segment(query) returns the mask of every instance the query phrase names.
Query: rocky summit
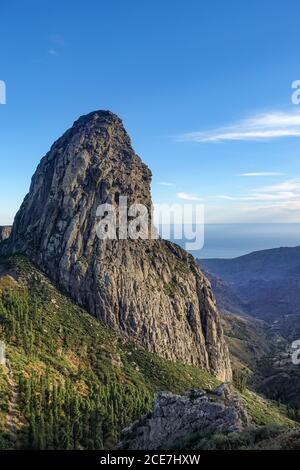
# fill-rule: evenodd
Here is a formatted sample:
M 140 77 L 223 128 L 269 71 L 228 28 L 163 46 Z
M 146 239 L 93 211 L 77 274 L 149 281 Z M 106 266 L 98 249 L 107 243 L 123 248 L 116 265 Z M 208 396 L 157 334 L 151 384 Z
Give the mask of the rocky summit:
M 241 398 L 232 392 L 227 384 L 221 384 L 212 393 L 201 389 L 192 390 L 182 395 L 175 395 L 171 393 L 161 392 L 157 395 L 152 413 L 144 416 L 123 431 L 121 441 L 118 445 L 118 449 L 140 450 L 153 450 L 166 449 L 177 440 L 193 433 L 216 433 L 239 432 L 251 424 L 251 422 Z
M 26 255 L 75 301 L 108 325 L 152 351 L 166 358 L 203 367 L 222 380 L 231 380 L 231 369 L 228 351 L 224 340 L 220 321 L 209 282 L 202 273 L 192 257 L 176 245 L 164 240 L 100 240 L 95 232 L 99 221 L 95 214 L 100 204 L 108 203 L 117 207 L 121 196 L 128 196 L 128 204 L 143 203 L 150 211 L 152 206 L 150 190 L 151 172 L 135 153 L 121 120 L 110 111 L 96 111 L 78 119 L 66 133 L 56 141 L 39 165 L 32 179 L 30 190 L 16 216 L 10 237 L 0 245 L 2 254 L 22 253 Z

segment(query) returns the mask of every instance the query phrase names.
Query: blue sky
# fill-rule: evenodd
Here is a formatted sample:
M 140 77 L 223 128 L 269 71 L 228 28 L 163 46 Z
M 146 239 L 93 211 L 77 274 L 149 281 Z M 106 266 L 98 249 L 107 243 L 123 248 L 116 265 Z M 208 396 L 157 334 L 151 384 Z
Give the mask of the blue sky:
M 139 0 L 33 1 L 20 2 L 2 0 L 0 8 L 1 28 L 0 80 L 6 81 L 8 103 L 0 106 L 0 224 L 10 223 L 29 187 L 31 177 L 40 159 L 48 150 L 50 146 L 72 123 L 78 116 L 97 109 L 110 109 L 122 118 L 137 152 L 153 171 L 152 193 L 155 202 L 183 203 L 193 200 L 205 204 L 206 222 L 300 222 L 300 106 L 291 103 L 292 82 L 300 78 L 299 32 L 300 28 L 300 4 L 296 0 L 243 2 L 239 1 L 155 0 L 148 2 Z

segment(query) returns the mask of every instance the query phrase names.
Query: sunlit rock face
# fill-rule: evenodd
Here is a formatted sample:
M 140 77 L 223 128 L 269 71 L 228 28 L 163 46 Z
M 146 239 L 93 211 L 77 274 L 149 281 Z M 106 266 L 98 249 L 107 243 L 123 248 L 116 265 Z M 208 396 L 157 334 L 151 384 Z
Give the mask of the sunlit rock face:
M 243 400 L 236 394 L 232 392 L 227 384 L 220 384 L 212 393 L 199 389 L 192 390 L 182 395 L 176 395 L 166 392 L 160 392 L 156 397 L 152 413 L 142 417 L 122 432 L 121 440 L 117 446 L 119 450 L 150 450 L 169 449 L 176 441 L 196 433 L 210 434 L 217 433 L 240 432 L 252 423 L 247 413 Z

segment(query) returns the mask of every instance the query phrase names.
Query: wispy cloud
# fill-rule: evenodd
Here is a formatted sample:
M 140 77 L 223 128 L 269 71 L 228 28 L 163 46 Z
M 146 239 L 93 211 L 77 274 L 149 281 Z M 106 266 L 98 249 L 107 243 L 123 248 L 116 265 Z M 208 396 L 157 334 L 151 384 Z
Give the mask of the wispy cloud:
M 58 34 L 50 35 L 48 39 L 50 46 L 48 50 L 48 54 L 54 57 L 60 56 L 62 52 L 63 52 L 67 45 L 65 39 L 62 35 Z
M 239 141 L 262 140 L 267 140 L 285 137 L 300 137 L 300 115 L 299 111 L 295 111 L 287 113 L 275 111 L 269 113 L 259 114 L 249 118 L 240 121 L 230 126 L 216 128 L 211 130 L 187 133 L 179 136 L 178 140 L 182 141 L 205 142 Z
M 291 192 L 277 192 L 279 193 L 271 194 L 267 194 L 255 193 L 243 196 L 234 196 L 222 195 L 218 197 L 221 199 L 236 201 L 284 201 L 292 199 L 299 198 L 300 194 L 298 194 Z
M 262 192 L 271 193 L 269 192 L 292 191 L 300 193 L 300 179 L 296 178 L 294 179 L 290 179 L 274 185 L 270 185 L 264 186 L 259 190 Z
M 59 55 L 58 51 L 53 48 L 50 48 L 48 51 L 49 54 L 53 56 L 57 56 Z
M 250 172 L 248 173 L 242 173 L 237 175 L 237 176 L 244 177 L 263 177 L 280 176 L 284 176 L 285 174 L 286 173 L 274 172 Z
M 164 181 L 156 183 L 161 186 L 172 187 L 176 186 L 175 185 L 175 183 L 167 182 Z
M 183 192 L 178 192 L 177 195 L 178 198 L 183 200 L 194 201 L 200 201 L 203 199 L 200 196 Z
M 300 201 L 296 200 L 286 202 L 258 203 L 249 204 L 243 203 L 231 205 L 230 207 L 217 205 L 211 206 L 206 211 L 206 223 L 272 223 L 276 222 L 279 223 L 300 222 Z
M 279 201 L 286 202 L 296 200 L 300 200 L 300 179 L 293 179 L 295 180 L 290 180 L 274 185 L 270 185 L 258 188 L 254 190 L 248 194 L 238 196 L 224 195 L 220 195 L 219 198 L 220 199 L 231 201 L 257 201 L 255 202 L 264 201 Z

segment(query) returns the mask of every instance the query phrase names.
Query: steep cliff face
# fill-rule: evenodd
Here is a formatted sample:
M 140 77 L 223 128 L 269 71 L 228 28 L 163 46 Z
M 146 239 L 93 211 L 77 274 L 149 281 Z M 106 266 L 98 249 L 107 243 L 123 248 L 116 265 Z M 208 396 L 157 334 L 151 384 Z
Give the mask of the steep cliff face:
M 117 207 L 120 196 L 128 196 L 128 204 L 141 203 L 151 210 L 151 196 L 150 192 L 151 172 L 132 149 L 130 140 L 119 118 L 110 112 L 98 111 L 82 117 L 53 145 L 49 152 L 41 161 L 32 180 L 30 190 L 16 216 L 11 235 L 2 248 L 2 253 L 24 253 L 46 273 L 79 304 L 87 308 L 91 313 L 128 337 L 136 340 L 149 349 L 169 359 L 195 364 L 205 368 L 221 379 L 228 380 L 232 377 L 228 351 L 224 341 L 220 322 L 209 283 L 199 269 L 191 256 L 174 244 L 161 240 L 100 240 L 95 232 L 100 219 L 96 217 L 97 206 L 107 202 Z

